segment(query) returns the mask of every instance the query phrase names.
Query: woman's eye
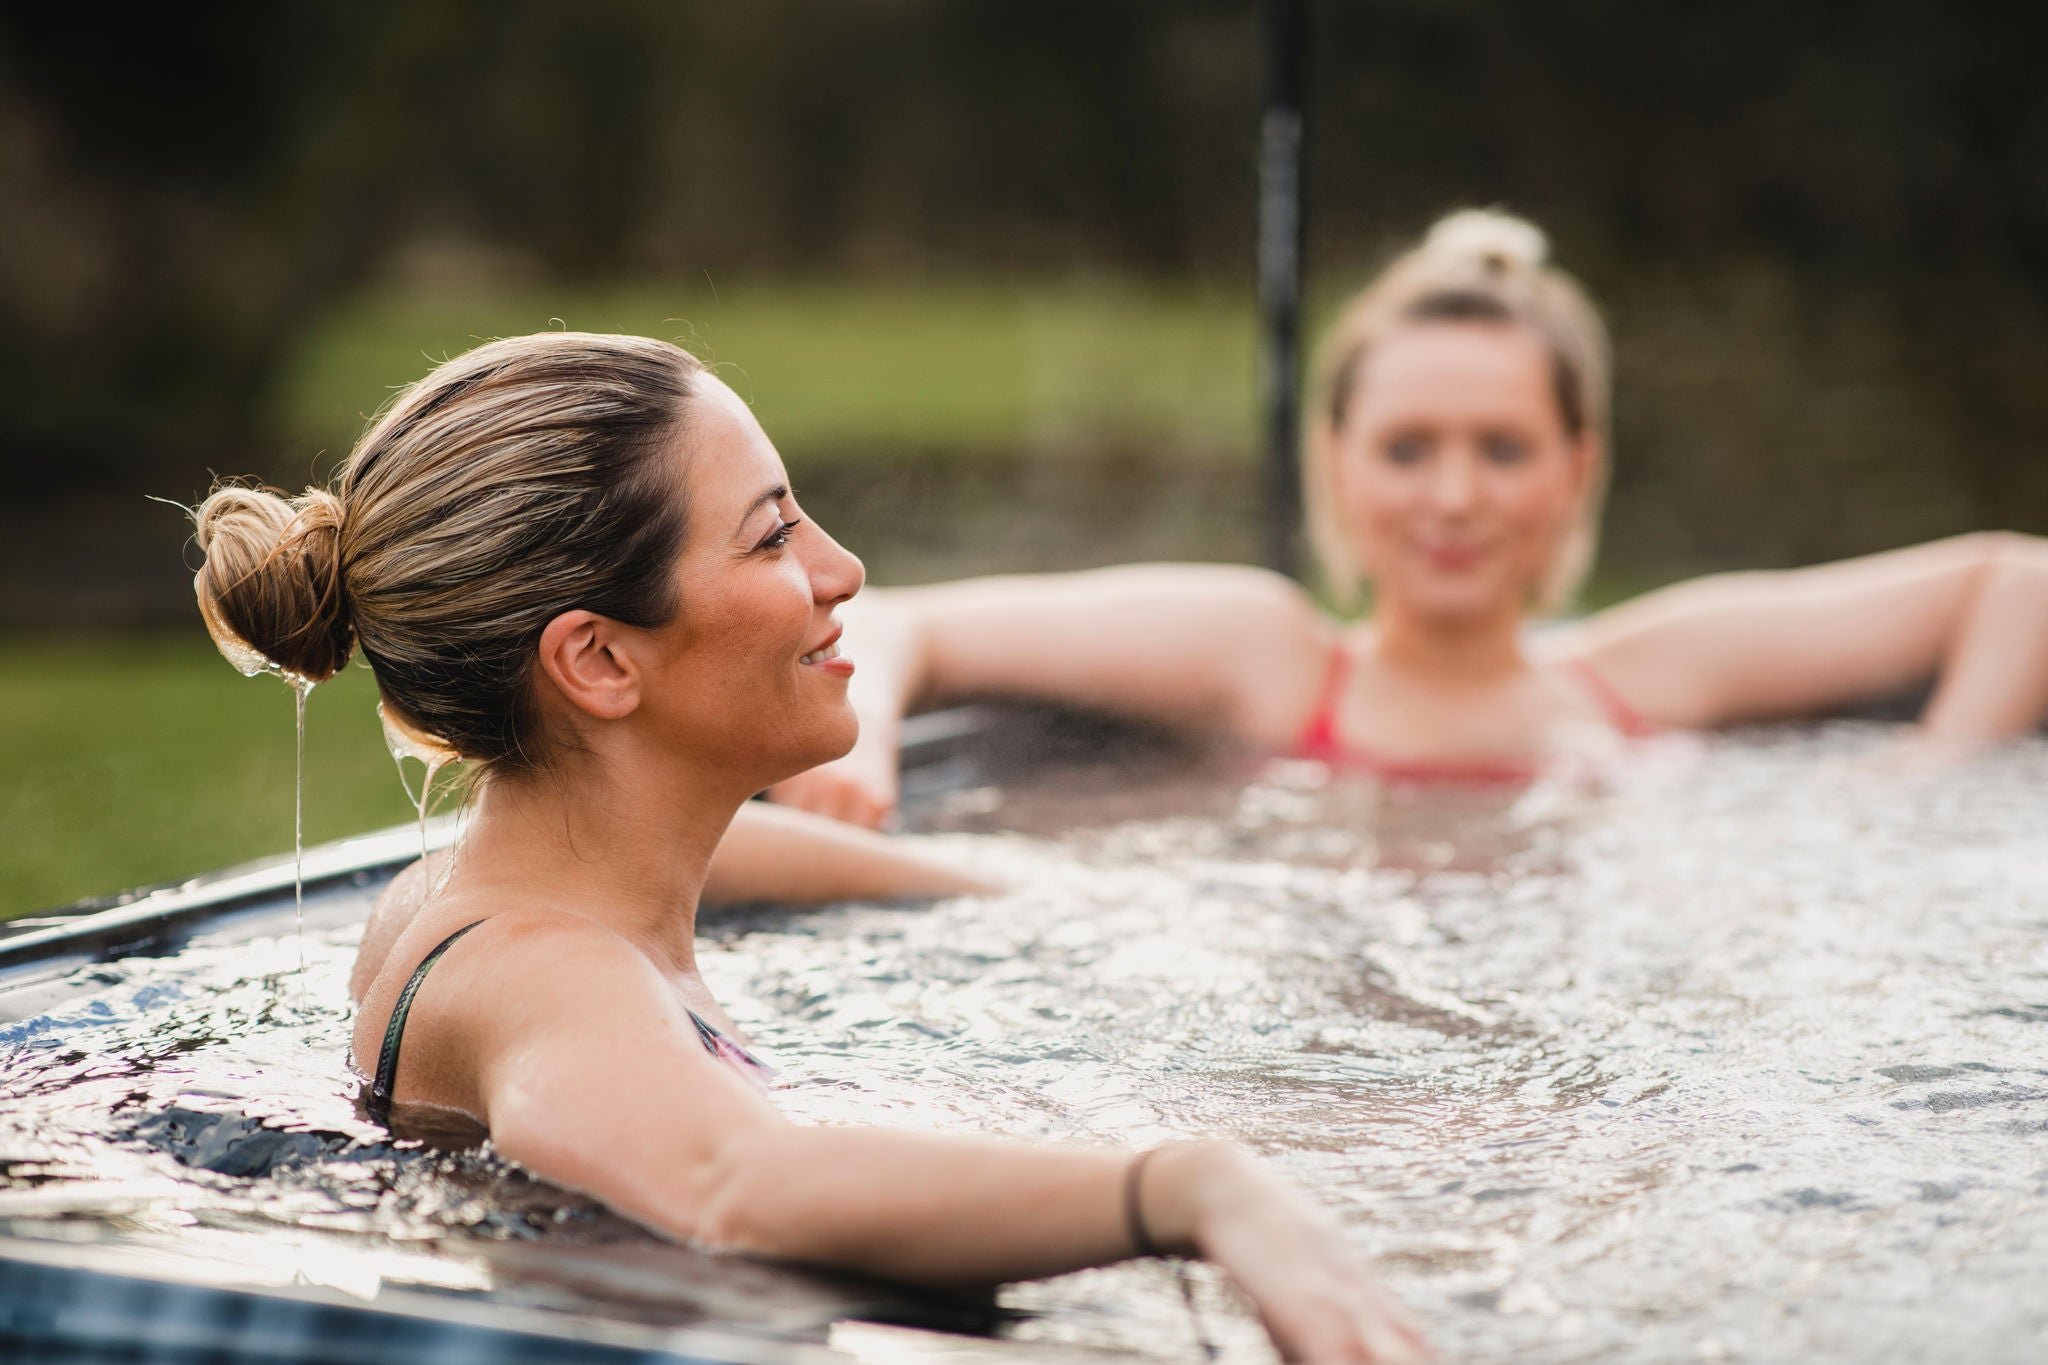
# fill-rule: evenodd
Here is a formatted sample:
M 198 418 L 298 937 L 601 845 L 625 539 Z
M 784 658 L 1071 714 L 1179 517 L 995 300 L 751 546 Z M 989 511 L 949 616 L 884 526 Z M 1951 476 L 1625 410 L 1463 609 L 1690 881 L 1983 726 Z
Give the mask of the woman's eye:
M 1395 437 L 1385 443 L 1383 453 L 1390 462 L 1399 465 L 1411 465 L 1423 461 L 1430 452 L 1430 442 L 1422 436 L 1409 435 Z
M 1491 434 L 1482 439 L 1482 452 L 1487 460 L 1498 465 L 1511 465 L 1523 462 L 1530 453 L 1530 445 L 1520 437 L 1504 434 Z
M 779 523 L 776 530 L 769 535 L 757 548 L 764 550 L 778 548 L 787 545 L 792 531 L 801 524 L 799 519 Z

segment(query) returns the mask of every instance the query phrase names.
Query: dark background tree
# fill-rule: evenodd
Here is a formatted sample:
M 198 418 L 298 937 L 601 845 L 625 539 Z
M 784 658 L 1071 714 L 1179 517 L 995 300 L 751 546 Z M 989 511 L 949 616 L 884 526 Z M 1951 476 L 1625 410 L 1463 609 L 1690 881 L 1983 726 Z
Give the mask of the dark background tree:
M 608 281 L 745 270 L 819 279 L 1051 278 L 1081 273 L 1242 289 L 1250 310 L 1256 28 L 1248 3 L 906 0 L 867 4 L 396 0 L 308 3 L 144 10 L 14 5 L 0 23 L 0 624 L 119 626 L 182 611 L 175 521 L 141 495 L 191 496 L 210 468 L 303 480 L 273 400 L 293 344 L 425 242 L 489 247 L 539 280 Z M 1505 0 L 1327 2 L 1313 6 L 1311 282 L 1340 288 L 1449 206 L 1501 202 L 1541 221 L 1610 311 L 1622 360 L 1610 568 L 1637 580 L 1726 563 L 1788 563 L 1981 525 L 2048 526 L 2048 106 L 2021 10 L 1987 4 L 1658 7 L 1585 0 L 1530 6 Z

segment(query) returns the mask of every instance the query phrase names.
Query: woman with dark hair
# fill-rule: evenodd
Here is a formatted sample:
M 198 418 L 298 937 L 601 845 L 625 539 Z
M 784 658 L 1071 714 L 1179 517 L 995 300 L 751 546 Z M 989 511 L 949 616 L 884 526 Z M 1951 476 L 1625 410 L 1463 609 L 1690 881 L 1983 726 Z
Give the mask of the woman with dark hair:
M 1808 569 L 1704 577 L 1532 635 L 1531 616 L 1567 607 L 1592 563 L 1609 451 L 1609 346 L 1598 314 L 1574 280 L 1547 262 L 1545 237 L 1529 223 L 1492 212 L 1448 216 L 1350 303 L 1326 339 L 1310 400 L 1302 462 L 1309 529 L 1334 597 L 1348 604 L 1370 583 L 1372 616 L 1340 625 L 1287 579 L 1239 566 L 1145 565 L 1067 574 L 991 578 L 871 593 L 849 623 L 865 669 L 854 690 L 864 729 L 854 752 L 778 787 L 778 799 L 858 823 L 879 824 L 895 803 L 894 723 L 909 706 L 965 695 L 1025 695 L 1117 710 L 1396 780 L 1523 783 L 1554 762 L 1600 756 L 1634 733 L 1824 713 L 1931 681 L 1921 732 L 1932 745 L 1965 749 L 2032 729 L 2048 711 L 2048 541 L 1987 532 Z
M 862 566 L 798 511 L 778 456 L 745 405 L 680 348 L 635 338 L 554 333 L 490 343 L 437 368 L 384 411 L 327 490 L 292 500 L 244 488 L 221 489 L 198 510 L 201 609 L 226 649 L 306 680 L 327 677 L 360 647 L 396 722 L 477 770 L 473 815 L 453 859 L 364 940 L 353 1051 L 371 1080 L 370 1105 L 398 1130 L 487 1132 L 498 1153 L 669 1235 L 735 1250 L 929 1283 L 971 1284 L 1047 1275 L 1148 1253 L 1203 1255 L 1219 1263 L 1251 1297 L 1283 1354 L 1318 1361 L 1424 1359 L 1423 1342 L 1324 1213 L 1233 1146 L 1197 1142 L 1132 1153 L 785 1122 L 762 1090 L 766 1072 L 698 975 L 692 942 L 696 907 L 736 811 L 761 788 L 845 753 L 857 732 L 835 612 L 861 588 Z

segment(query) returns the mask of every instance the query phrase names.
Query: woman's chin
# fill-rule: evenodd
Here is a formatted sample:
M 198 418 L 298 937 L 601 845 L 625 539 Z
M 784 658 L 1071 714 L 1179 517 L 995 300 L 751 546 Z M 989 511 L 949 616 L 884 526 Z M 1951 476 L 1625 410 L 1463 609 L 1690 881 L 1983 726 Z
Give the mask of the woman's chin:
M 813 744 L 807 745 L 805 755 L 789 776 L 846 756 L 854 747 L 859 735 L 859 720 L 849 704 L 840 714 L 830 718 L 830 722 L 819 727 Z
M 1432 581 L 1414 584 L 1402 595 L 1407 599 L 1410 614 L 1423 621 L 1440 623 L 1448 628 L 1497 618 L 1504 613 L 1517 611 L 1527 595 L 1517 587 L 1494 582 L 1446 577 Z M 1386 593 L 1379 600 L 1386 602 Z

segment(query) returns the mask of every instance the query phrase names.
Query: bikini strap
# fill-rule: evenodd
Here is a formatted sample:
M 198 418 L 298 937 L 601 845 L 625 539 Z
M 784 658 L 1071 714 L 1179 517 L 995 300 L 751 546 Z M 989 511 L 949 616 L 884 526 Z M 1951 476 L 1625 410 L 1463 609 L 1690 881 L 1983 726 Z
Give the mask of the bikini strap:
M 388 1127 L 403 1034 L 410 1008 L 430 969 L 455 942 L 483 922 L 479 920 L 455 930 L 421 960 L 398 997 L 387 1024 L 368 1105 L 371 1118 Z
M 756 1057 L 747 1049 L 721 1031 L 714 1025 L 686 1006 L 685 1010 L 695 1028 L 700 1042 L 711 1055 L 730 1064 L 759 1085 L 765 1087 L 773 1083 L 779 1075 L 777 1069 Z
M 1645 718 L 1583 657 L 1571 656 L 1561 659 L 1560 664 L 1594 701 L 1614 729 L 1624 736 L 1634 738 L 1653 734 L 1657 728 Z
M 1315 708 L 1294 747 L 1295 757 L 1333 762 L 1342 757 L 1343 751 L 1337 733 L 1337 712 L 1352 665 L 1351 654 L 1341 639 L 1333 644 L 1321 691 Z

